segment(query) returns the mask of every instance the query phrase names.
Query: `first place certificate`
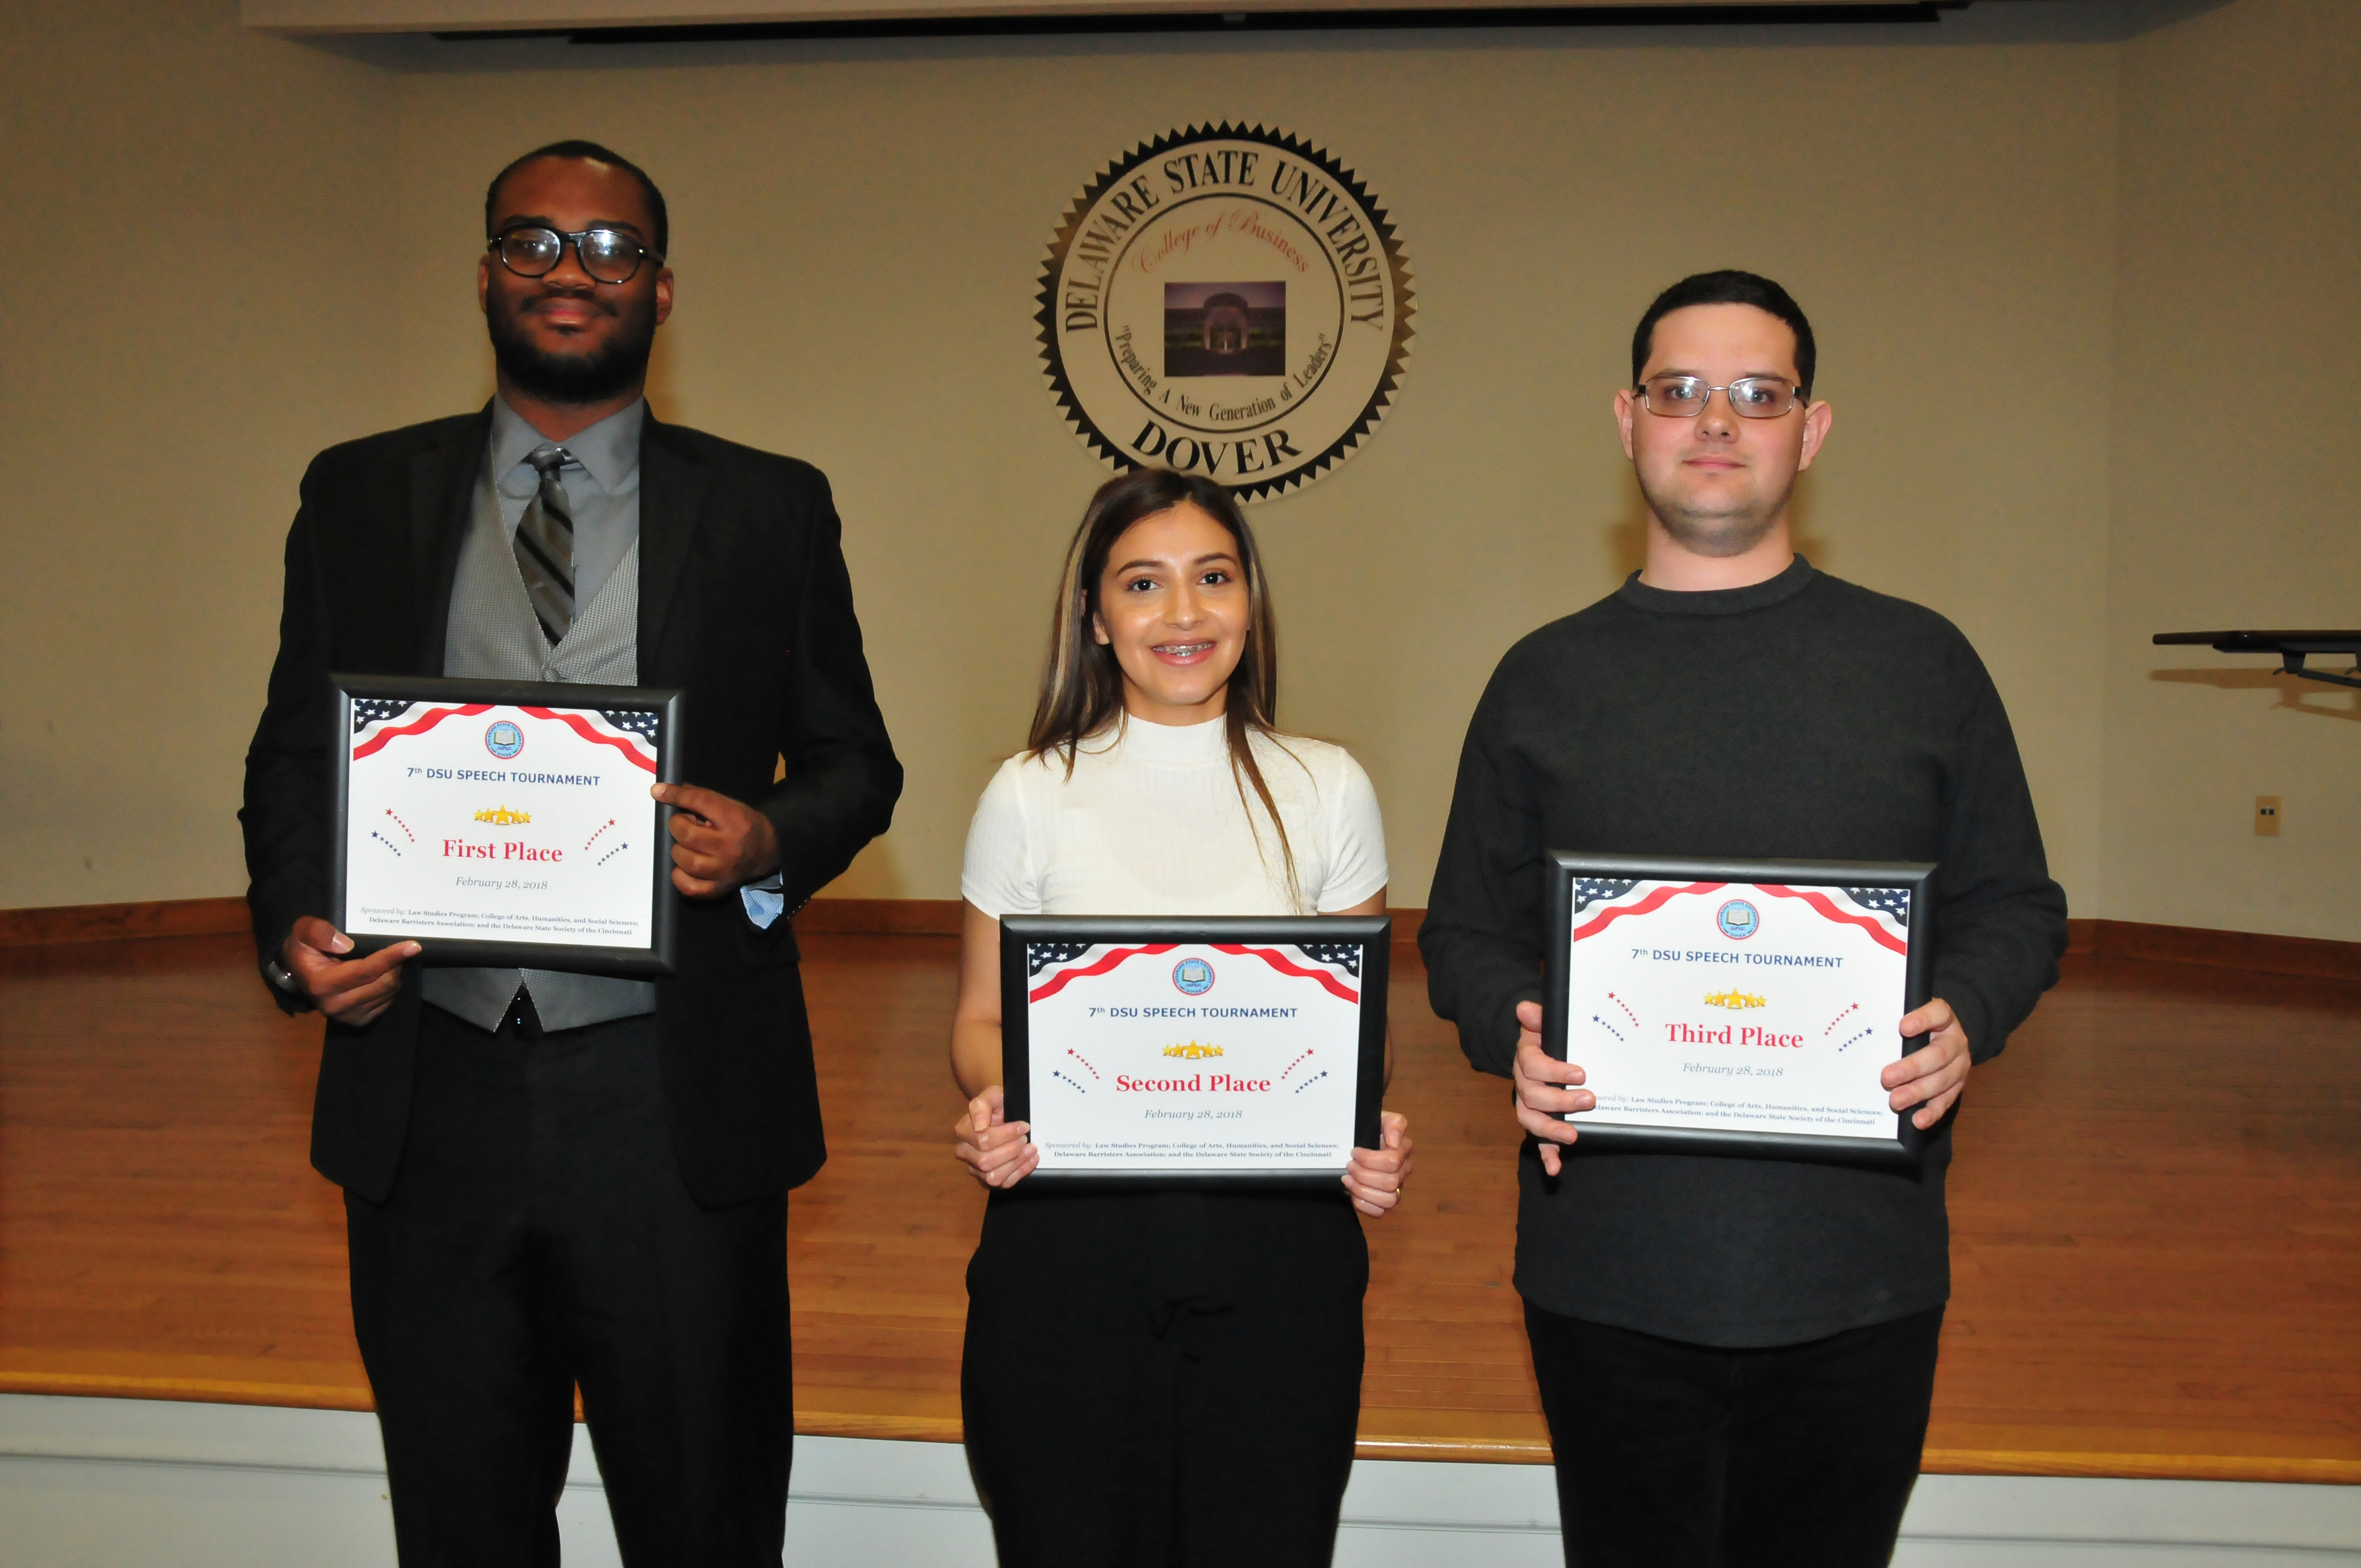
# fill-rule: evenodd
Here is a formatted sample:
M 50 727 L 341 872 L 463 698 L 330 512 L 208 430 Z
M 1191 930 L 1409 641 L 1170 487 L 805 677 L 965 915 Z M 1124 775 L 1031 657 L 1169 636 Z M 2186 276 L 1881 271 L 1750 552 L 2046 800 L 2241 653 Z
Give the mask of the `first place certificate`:
M 415 938 L 423 964 L 527 967 L 642 977 L 673 973 L 673 911 L 666 810 L 650 795 L 653 784 L 677 781 L 680 693 L 669 690 L 535 683 L 339 676 L 332 920 L 365 951 Z
M 1165 919 L 1009 916 L 1001 921 L 1004 1068 L 1008 1118 L 1027 1123 L 1041 1158 L 1032 1179 L 1334 1179 L 1346 1169 L 1354 1146 L 1376 1147 L 1383 1083 L 1389 921 L 1385 916 Z
M 1928 996 L 1932 866 L 1919 863 L 1715 861 L 1561 853 L 1554 856 L 1543 1046 L 1549 1054 L 1581 1064 L 1597 1107 L 1567 1117 L 1581 1132 L 1575 1151 L 1716 1154 L 1905 1166 L 1916 1163 L 1929 1136 L 1891 1108 L 1881 1070 L 1923 1041 L 1901 1036 L 1896 1024 Z

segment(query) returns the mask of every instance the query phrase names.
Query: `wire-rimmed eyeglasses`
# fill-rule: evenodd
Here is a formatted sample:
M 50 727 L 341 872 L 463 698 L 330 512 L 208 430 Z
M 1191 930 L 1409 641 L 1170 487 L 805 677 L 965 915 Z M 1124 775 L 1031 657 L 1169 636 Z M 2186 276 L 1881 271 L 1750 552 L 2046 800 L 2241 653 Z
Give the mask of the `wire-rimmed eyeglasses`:
M 1646 411 L 1664 417 L 1696 418 L 1708 407 L 1713 392 L 1723 392 L 1732 411 L 1748 419 L 1772 419 L 1784 416 L 1803 400 L 1797 387 L 1780 377 L 1745 377 L 1723 386 L 1714 386 L 1695 376 L 1662 375 L 1642 380 L 1639 391 Z
M 512 274 L 529 279 L 545 276 L 559 265 L 568 244 L 573 246 L 583 271 L 596 281 L 619 285 L 633 278 L 645 258 L 663 266 L 664 255 L 642 245 L 628 233 L 610 227 L 594 226 L 573 234 L 537 225 L 519 225 L 503 231 L 488 241 L 487 247 Z

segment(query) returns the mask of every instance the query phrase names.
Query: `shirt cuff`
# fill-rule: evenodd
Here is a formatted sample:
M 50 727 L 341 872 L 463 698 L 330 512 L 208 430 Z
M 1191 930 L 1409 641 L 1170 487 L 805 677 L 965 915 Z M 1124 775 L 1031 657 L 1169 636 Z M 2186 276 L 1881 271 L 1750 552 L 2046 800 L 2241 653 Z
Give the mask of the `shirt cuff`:
M 758 929 L 768 929 L 785 913 L 782 873 L 775 873 L 760 883 L 744 885 L 739 890 L 747 918 Z

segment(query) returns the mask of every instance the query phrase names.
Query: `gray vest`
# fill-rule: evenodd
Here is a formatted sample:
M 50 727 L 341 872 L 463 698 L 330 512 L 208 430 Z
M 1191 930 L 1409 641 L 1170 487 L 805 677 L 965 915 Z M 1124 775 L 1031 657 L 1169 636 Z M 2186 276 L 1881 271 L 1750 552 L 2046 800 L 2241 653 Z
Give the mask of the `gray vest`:
M 443 671 L 447 676 L 516 679 L 625 685 L 638 685 L 637 647 L 640 547 L 636 540 L 555 648 L 550 647 L 531 609 L 490 475 L 479 480 L 452 592 Z M 488 1030 L 497 1030 L 521 985 L 528 990 L 543 1027 L 555 1030 L 652 1013 L 656 1007 L 656 988 L 648 981 L 541 970 L 430 968 L 423 971 L 423 999 Z

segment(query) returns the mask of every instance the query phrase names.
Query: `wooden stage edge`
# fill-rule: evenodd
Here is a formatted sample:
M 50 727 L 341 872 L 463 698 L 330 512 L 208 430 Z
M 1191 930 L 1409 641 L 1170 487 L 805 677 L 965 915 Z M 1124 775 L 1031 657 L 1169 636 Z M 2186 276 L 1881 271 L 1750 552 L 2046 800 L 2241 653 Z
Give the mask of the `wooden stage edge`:
M 1929 1474 L 2033 1475 L 2361 1484 L 2361 1462 L 2331 1458 L 1947 1448 L 1927 1448 L 1921 1469 Z M 112 1375 L 93 1369 L 84 1356 L 75 1370 L 47 1373 L 19 1366 L 0 1371 L 0 1393 L 154 1399 L 364 1411 L 372 1408 L 365 1392 L 339 1380 L 308 1384 L 197 1376 Z M 799 1400 L 796 1423 L 800 1435 L 958 1442 L 962 1432 L 958 1419 L 921 1410 L 890 1409 L 897 1401 L 888 1395 L 874 1409 L 821 1409 Z M 1547 1443 L 1467 1433 L 1455 1440 L 1431 1432 L 1398 1437 L 1364 1429 L 1356 1449 L 1360 1459 L 1546 1464 L 1552 1461 Z
M 2361 1367 L 2350 1355 L 2361 1313 L 2361 1205 L 2353 1132 L 2361 1110 L 2361 946 L 2080 922 L 2064 981 L 1981 1082 L 1950 1178 L 1955 1290 L 1923 1467 L 1928 1473 L 2361 1485 Z M 243 900 L 229 899 L 0 913 L 0 1392 L 368 1411 L 345 1300 L 341 1206 L 304 1163 L 318 1025 L 279 1015 L 255 984 Z M 940 1025 L 956 987 L 955 902 L 822 900 L 798 916 L 832 1149 L 829 1170 L 798 1195 L 789 1255 L 797 1271 L 798 1432 L 957 1443 L 963 1273 L 983 1200 L 937 1146 L 958 1097 L 940 1078 Z M 1398 1094 L 1422 1108 L 1422 1177 L 1403 1212 L 1373 1234 L 1368 1362 L 1357 1453 L 1368 1460 L 1548 1464 L 1512 1282 L 1515 1131 L 1499 1114 L 1497 1083 L 1468 1072 L 1451 1030 L 1425 1007 L 1422 965 L 1406 947 L 1394 966 Z M 884 1194 L 906 1211 L 897 1228 L 875 1223 Z M 2094 1125 L 2123 1131 L 2096 1146 L 2071 1134 Z
M 2361 1485 L 2361 1461 L 2323 1457 L 2006 1449 L 1928 1448 L 1922 1454 L 1924 1474 Z M 148 1399 L 368 1412 L 373 1407 L 366 1393 L 341 1383 L 299 1384 L 197 1376 L 112 1376 L 84 1367 L 48 1374 L 16 1366 L 0 1371 L 0 1393 Z M 1356 1441 L 1356 1458 L 1371 1460 L 1548 1465 L 1553 1458 L 1547 1442 L 1485 1436 L 1475 1431 L 1453 1437 L 1430 1432 L 1400 1436 L 1365 1428 Z M 963 1436 L 958 1419 L 915 1409 L 895 1410 L 890 1394 L 875 1409 L 836 1409 L 797 1401 L 796 1429 L 798 1435 L 958 1443 Z
M 2116 920 L 2070 918 L 2068 953 L 2329 980 L 2361 981 L 2361 943 Z M 247 905 L 242 896 L 200 899 L 0 909 L 0 948 L 128 939 L 238 934 L 250 928 Z M 958 900 L 823 898 L 815 899 L 794 917 L 799 934 L 957 936 L 961 927 Z M 1412 942 L 1423 909 L 1397 908 L 1396 941 Z

